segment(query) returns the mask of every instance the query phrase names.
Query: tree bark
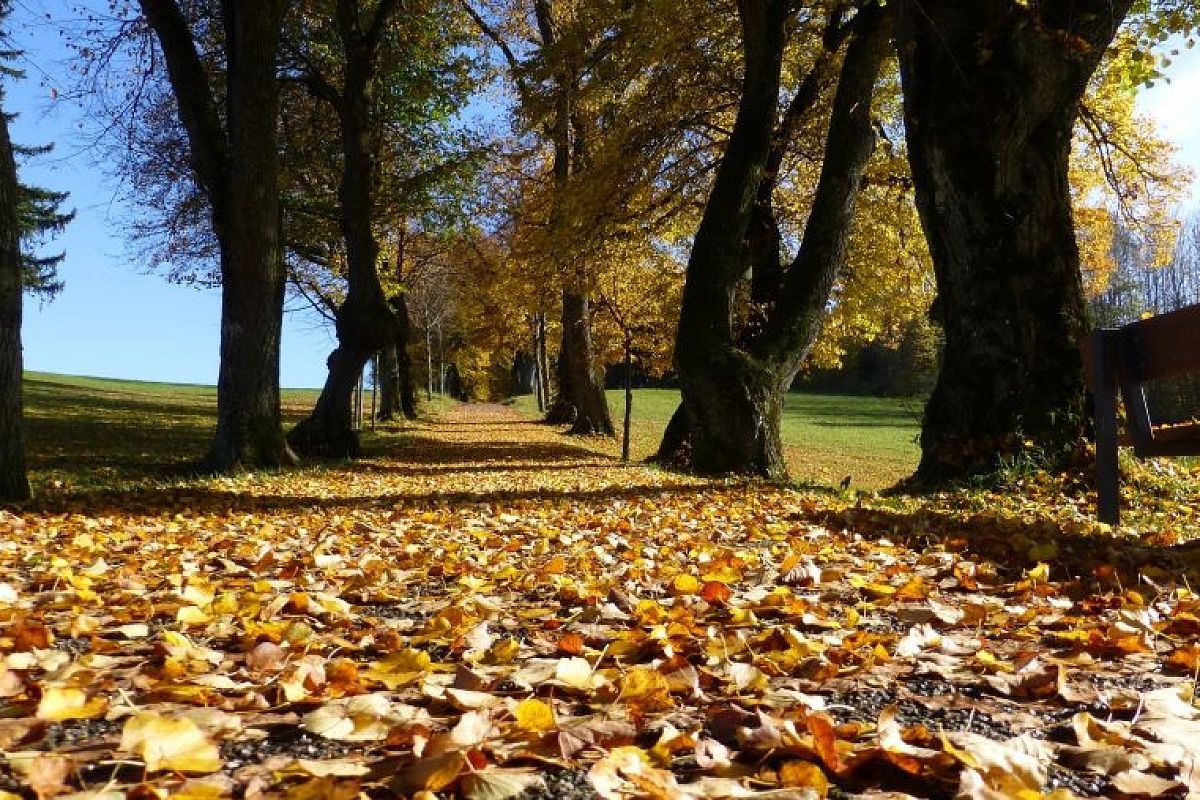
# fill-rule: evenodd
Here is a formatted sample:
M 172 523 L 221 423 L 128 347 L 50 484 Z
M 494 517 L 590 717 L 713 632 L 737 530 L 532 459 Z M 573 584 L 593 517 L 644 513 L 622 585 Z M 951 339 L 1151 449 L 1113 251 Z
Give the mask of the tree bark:
M 412 327 L 409 317 L 407 301 L 402 291 L 391 302 L 396 324 L 394 331 L 399 383 L 399 395 L 400 411 L 407 420 L 417 420 L 417 391 L 413 373 L 412 361 L 409 349 L 412 332 Z
M 738 113 L 694 242 L 687 272 L 675 353 L 683 410 L 672 419 L 659 450 L 659 460 L 705 473 L 745 473 L 779 480 L 787 476 L 780 434 L 783 395 L 819 332 L 834 281 L 842 267 L 858 186 L 875 141 L 869 112 L 890 29 L 885 12 L 860 11 L 843 61 L 830 117 L 822 169 L 798 254 L 786 270 L 779 269 L 780 243 L 771 203 L 772 165 L 779 166 L 778 149 L 788 145 L 788 136 L 776 135 L 776 115 L 789 9 L 788 2 L 740 2 L 744 41 L 745 73 Z M 748 270 L 768 277 L 755 285 L 761 318 L 740 332 L 734 330 L 734 296 L 739 282 Z M 747 241 L 762 238 L 757 247 Z
M 622 461 L 627 463 L 630 459 L 630 441 L 633 397 L 632 384 L 632 339 L 627 333 L 624 342 L 624 403 L 622 449 Z
M 547 422 L 572 425 L 567 433 L 575 435 L 614 435 L 614 428 L 603 387 L 594 367 L 588 295 L 564 290 L 562 305 L 562 342 L 557 367 L 558 394 L 547 416 Z
M 1049 454 L 1063 451 L 1084 432 L 1084 384 L 1078 346 L 1087 324 L 1068 185 L 1069 150 L 1080 97 L 1130 5 L 1130 0 L 1082 0 L 1070 4 L 962 3 L 955 0 L 900 2 L 898 46 L 905 103 L 906 132 L 918 207 L 934 263 L 938 292 L 932 314 L 946 332 L 943 364 L 925 412 L 917 481 L 939 482 L 993 469 L 1032 439 Z
M 229 0 L 221 5 L 226 44 L 225 65 L 226 111 L 223 122 L 210 83 L 185 17 L 174 0 L 140 0 L 140 5 L 161 46 L 182 122 L 188 134 L 191 162 L 212 209 L 214 231 L 221 250 L 222 311 L 216 430 L 203 466 L 221 473 L 244 468 L 292 464 L 296 461 L 283 436 L 280 408 L 279 359 L 285 274 L 281 250 L 277 144 L 278 88 L 275 72 L 275 58 L 285 3 L 281 0 Z
M 7 118 L 0 109 L 0 502 L 18 502 L 30 499 L 31 492 L 26 470 L 22 391 L 23 379 L 23 360 L 21 339 L 23 288 L 18 217 L 18 180 Z
M 545 420 L 554 424 L 570 424 L 569 434 L 614 436 L 614 429 L 601 381 L 594 368 L 586 265 L 564 262 L 559 265 L 563 273 L 561 343 L 556 373 L 558 381 L 557 393 Z M 554 197 L 550 217 L 550 228 L 559 232 L 565 228 L 565 204 L 571 176 L 580 170 L 586 157 L 584 137 L 575 110 L 577 76 L 572 66 L 564 65 L 554 75 L 554 112 L 547 133 L 553 145 L 553 163 Z M 550 0 L 534 0 L 534 10 L 543 50 L 555 48 L 560 40 L 554 5 Z
M 336 312 L 337 350 L 328 358 L 328 377 L 312 413 L 289 433 L 288 442 L 301 454 L 335 458 L 353 458 L 361 452 L 349 411 L 355 384 L 371 355 L 396 338 L 396 320 L 384 294 L 378 272 L 379 243 L 375 235 L 375 187 L 377 180 L 379 146 L 374 91 L 380 44 L 386 22 L 398 8 L 396 0 L 383 0 L 364 26 L 358 0 L 336 0 L 337 25 L 345 56 L 345 72 L 340 96 L 334 104 L 338 113 L 344 163 L 339 190 L 339 224 L 346 245 L 348 289 L 346 299 Z
M 539 408 L 540 412 L 547 410 L 550 404 L 550 376 L 549 361 L 546 343 L 546 316 L 544 312 L 539 312 L 536 316 L 536 342 L 535 355 L 538 361 L 539 391 L 540 389 Z
M 389 421 L 394 419 L 401 413 L 400 404 L 400 378 L 395 343 L 384 346 L 380 351 L 378 383 L 379 391 L 379 404 L 377 417 L 378 421 Z

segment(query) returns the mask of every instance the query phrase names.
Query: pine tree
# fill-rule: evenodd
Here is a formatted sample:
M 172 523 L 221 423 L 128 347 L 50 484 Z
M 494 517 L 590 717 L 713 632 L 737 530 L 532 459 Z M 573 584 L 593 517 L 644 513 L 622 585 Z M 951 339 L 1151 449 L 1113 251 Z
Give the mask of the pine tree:
M 0 502 L 22 501 L 31 497 L 25 460 L 22 394 L 22 348 L 21 341 L 22 295 L 25 290 L 51 297 L 63 288 L 56 270 L 64 255 L 39 256 L 32 251 L 67 224 L 74 214 L 60 211 L 65 194 L 22 184 L 17 177 L 16 155 L 35 155 L 50 148 L 23 148 L 12 144 L 7 127 L 13 116 L 3 111 L 4 91 L 0 83 Z M 0 79 L 17 79 L 22 74 L 8 65 L 17 54 L 12 51 L 0 51 Z M 10 9 L 8 1 L 0 0 L 0 26 L 6 21 Z M 5 32 L 0 27 L 0 40 Z

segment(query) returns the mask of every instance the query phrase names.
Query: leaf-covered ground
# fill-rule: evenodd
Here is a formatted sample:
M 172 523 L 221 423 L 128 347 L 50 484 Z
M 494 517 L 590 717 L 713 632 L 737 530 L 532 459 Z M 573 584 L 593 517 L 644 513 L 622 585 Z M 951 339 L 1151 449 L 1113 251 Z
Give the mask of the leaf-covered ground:
M 1048 512 L 1037 504 L 1049 487 L 1033 484 L 1004 493 L 888 501 L 799 493 L 772 486 L 702 481 L 614 462 L 500 406 L 459 406 L 351 466 L 70 495 L 0 523 L 0 796 L 335 798 L 793 798 L 842 795 L 1003 798 L 1093 796 L 1168 797 L 1200 792 L 1200 716 L 1191 693 L 1200 662 L 1200 598 L 1196 594 L 1200 550 L 1184 542 L 1179 498 L 1161 499 L 1165 522 L 1148 537 L 1120 536 L 1087 522 L 1084 498 Z

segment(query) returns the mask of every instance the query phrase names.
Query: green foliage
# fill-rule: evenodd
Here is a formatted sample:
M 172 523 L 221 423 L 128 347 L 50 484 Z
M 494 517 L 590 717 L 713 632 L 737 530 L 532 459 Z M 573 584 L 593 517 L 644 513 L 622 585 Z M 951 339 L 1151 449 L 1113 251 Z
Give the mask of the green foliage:
M 63 282 L 58 278 L 57 269 L 66 254 L 40 255 L 40 247 L 61 232 L 74 217 L 74 211 L 64 212 L 62 206 L 69 194 L 58 192 L 21 182 L 18 187 L 18 220 L 22 250 L 23 285 L 27 292 L 45 299 L 52 298 L 62 290 Z M 20 51 L 0 50 L 0 76 L 15 79 L 24 78 L 24 71 L 11 67 L 11 61 L 21 55 Z M 16 145 L 14 149 L 16 156 L 27 158 L 45 154 L 52 150 L 52 145 L 33 147 Z M 10 2 L 0 2 L 0 25 L 10 12 Z M 3 81 L 0 81 L 0 102 L 4 99 Z M 6 120 L 11 122 L 15 114 L 5 114 Z M 0 32 L 0 43 L 7 38 Z

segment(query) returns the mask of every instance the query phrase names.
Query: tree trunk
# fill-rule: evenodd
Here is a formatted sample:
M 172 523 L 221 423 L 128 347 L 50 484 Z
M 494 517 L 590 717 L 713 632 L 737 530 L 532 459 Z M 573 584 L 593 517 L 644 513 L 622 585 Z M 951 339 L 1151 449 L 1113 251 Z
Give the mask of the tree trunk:
M 512 368 L 510 372 L 511 394 L 515 395 L 534 394 L 536 389 L 536 362 L 529 352 L 519 349 L 514 355 Z
M 539 401 L 539 411 L 545 411 L 549 408 L 551 395 L 550 386 L 550 373 L 548 353 L 546 343 L 546 316 L 544 312 L 539 312 L 536 316 L 536 344 L 535 355 L 538 361 L 538 368 L 540 396 Z
M 586 295 L 563 290 L 562 318 L 563 322 L 562 343 L 557 366 L 558 393 L 554 403 L 547 415 L 547 421 L 558 424 L 570 423 L 569 433 L 575 435 L 614 435 L 614 430 L 603 387 L 594 368 L 590 325 L 589 302 Z
M 400 403 L 400 376 L 395 343 L 384 346 L 380 352 L 379 367 L 379 373 L 377 377 L 380 399 L 377 420 L 388 421 L 395 419 L 401 412 Z
M 703 473 L 745 473 L 779 480 L 787 476 L 780 431 L 783 395 L 817 336 L 834 282 L 842 267 L 860 179 L 872 152 L 871 102 L 891 28 L 885 12 L 859 12 L 840 72 L 829 123 L 822 169 L 798 253 L 786 272 L 777 268 L 781 255 L 768 184 L 775 179 L 767 170 L 789 138 L 776 136 L 775 124 L 789 5 L 783 2 L 740 3 L 744 40 L 745 74 L 738 114 L 697 232 L 687 270 L 675 355 L 684 413 L 671 421 L 658 452 L 661 462 L 684 465 Z M 734 295 L 745 272 L 768 274 L 758 285 L 763 317 L 737 335 L 734 330 Z M 747 240 L 761 236 L 760 246 L 747 246 Z
M 275 60 L 285 3 L 280 0 L 229 0 L 221 5 L 226 44 L 225 113 L 222 117 L 185 15 L 174 0 L 140 0 L 140 5 L 161 46 L 182 122 L 187 132 L 190 160 L 211 204 L 214 232 L 219 243 L 222 281 L 221 358 L 218 380 L 216 430 L 203 466 L 222 473 L 242 468 L 291 464 L 296 461 L 283 436 L 279 399 L 279 358 L 285 273 L 281 251 L 277 145 L 278 89 Z
M 366 307 L 355 297 L 349 296 L 338 310 L 336 323 L 339 345 L 327 360 L 328 372 L 326 381 L 310 416 L 298 424 L 288 435 L 288 442 L 301 454 L 325 458 L 354 458 L 360 455 L 361 450 L 351 414 L 352 395 L 366 364 L 378 347 L 387 342 L 385 337 L 395 329 L 394 318 L 389 309 L 384 317 L 379 315 L 380 307 L 373 303 Z
M 1060 453 L 1083 433 L 1084 385 L 1078 346 L 1087 325 L 1068 184 L 1068 162 L 1072 132 L 1082 92 L 1130 5 L 1130 0 L 1083 0 L 1069 4 L 965 4 L 955 0 L 900 3 L 899 47 L 908 146 L 918 206 L 934 263 L 938 292 L 932 314 L 946 332 L 943 364 L 925 413 L 917 480 L 935 483 L 993 469 L 1032 439 L 1048 454 Z
M 336 6 L 337 23 L 345 58 L 345 72 L 339 102 L 335 103 L 341 125 L 341 141 L 344 161 L 339 189 L 339 223 L 346 246 L 348 289 L 346 299 L 337 312 L 336 326 L 339 346 L 330 357 L 328 378 L 312 414 L 289 433 L 289 441 L 300 453 L 338 458 L 356 457 L 360 452 L 357 433 L 353 429 L 347 410 L 357 377 L 373 354 L 395 339 L 396 321 L 382 288 L 377 270 L 380 247 L 374 231 L 375 215 L 374 192 L 378 169 L 378 132 L 373 85 L 376 76 L 380 38 L 389 15 L 399 6 L 396 2 L 379 3 L 371 24 L 363 27 L 358 0 L 338 0 Z
M 432 329 L 427 325 L 425 329 L 425 344 L 427 367 L 426 375 L 427 379 L 426 384 L 426 397 L 427 401 L 432 400 L 433 392 L 433 371 L 432 348 Z
M 242 468 L 293 464 L 295 459 L 284 438 L 280 408 L 279 367 L 285 273 L 281 247 L 277 141 L 278 89 L 275 73 L 275 54 L 279 39 L 283 2 L 241 1 L 227 4 L 234 19 L 226 21 L 229 31 L 227 111 L 229 171 L 225 182 L 227 194 L 214 208 L 221 247 L 222 293 L 221 357 L 218 384 L 217 428 L 204 465 L 210 470 L 225 472 Z
M 391 304 L 395 321 L 395 350 L 397 363 L 400 412 L 409 420 L 417 420 L 417 391 L 413 375 L 412 359 L 409 351 L 412 329 L 405 295 L 401 293 L 392 299 Z
M 31 493 L 26 471 L 22 391 L 23 363 L 21 336 L 23 288 L 18 223 L 18 182 L 12 146 L 9 136 L 7 118 L 0 112 L 0 502 L 17 502 L 30 499 Z
M 622 445 L 622 461 L 627 463 L 630 459 L 630 439 L 633 396 L 632 387 L 632 340 L 627 334 L 624 343 L 624 366 L 625 370 L 624 381 L 624 407 Z

